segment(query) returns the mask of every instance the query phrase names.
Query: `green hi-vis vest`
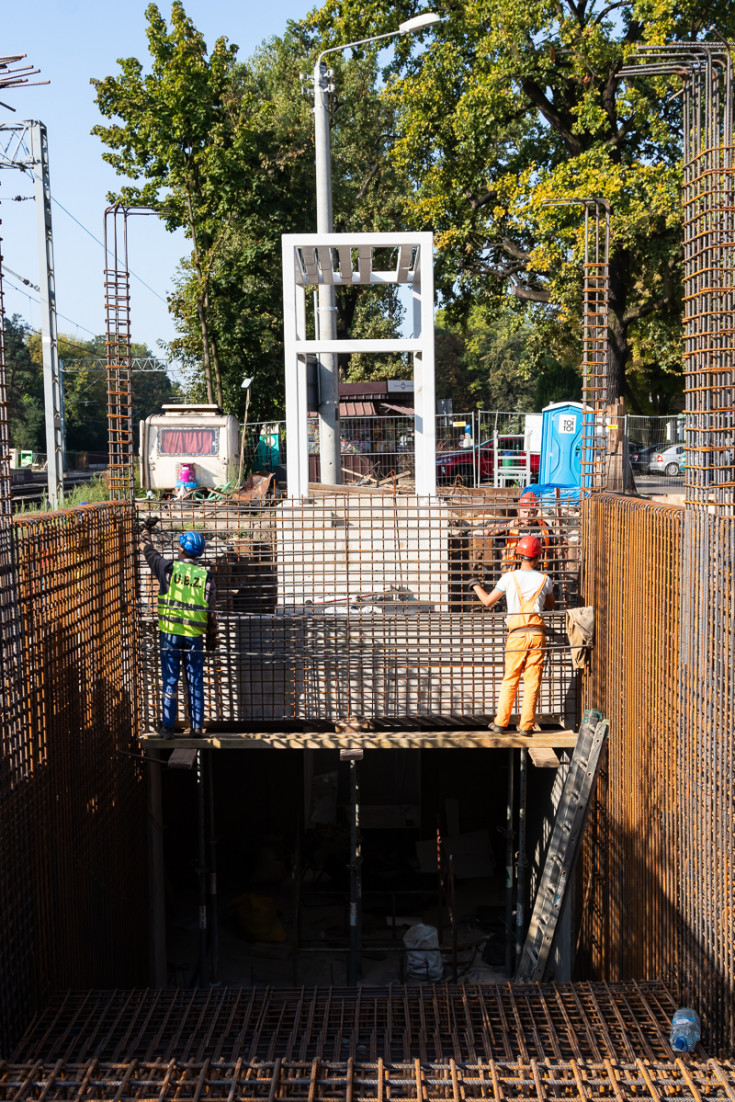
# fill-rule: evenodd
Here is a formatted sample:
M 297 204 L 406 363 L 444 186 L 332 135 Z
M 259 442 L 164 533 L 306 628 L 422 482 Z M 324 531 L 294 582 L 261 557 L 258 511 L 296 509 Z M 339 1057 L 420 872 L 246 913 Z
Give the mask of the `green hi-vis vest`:
M 208 611 L 205 595 L 207 572 L 205 568 L 190 561 L 179 560 L 174 562 L 168 592 L 158 596 L 159 629 L 163 632 L 190 637 L 204 636 L 207 627 Z

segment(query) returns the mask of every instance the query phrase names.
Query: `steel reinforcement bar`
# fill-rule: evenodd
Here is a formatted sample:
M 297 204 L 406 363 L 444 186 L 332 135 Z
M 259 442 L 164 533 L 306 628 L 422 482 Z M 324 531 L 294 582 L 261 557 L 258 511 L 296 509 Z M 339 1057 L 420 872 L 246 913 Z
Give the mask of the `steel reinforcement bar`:
M 633 1060 L 640 1056 L 652 1061 L 668 1058 L 668 1026 L 676 1003 L 662 983 L 592 984 L 560 985 L 480 985 L 390 986 L 386 988 L 216 989 L 209 990 L 72 992 L 52 999 L 29 1028 L 13 1054 L 15 1063 L 107 1061 L 201 1061 L 342 1059 L 432 1060 L 545 1059 Z
M 3 639 L 2 712 L 0 716 L 0 843 L 3 855 L 0 885 L 0 1041 L 5 1051 L 51 989 L 109 984 L 145 975 L 145 794 L 134 729 L 134 573 L 130 554 L 134 516 L 129 506 L 108 504 L 46 514 L 21 515 L 10 522 L 13 572 L 4 578 L 3 601 L 14 613 Z
M 676 985 L 679 977 L 681 924 L 678 909 L 680 838 L 679 805 L 681 786 L 677 760 L 680 570 L 684 509 L 605 494 L 585 502 L 582 525 L 585 554 L 584 600 L 595 607 L 595 648 L 590 672 L 584 686 L 584 699 L 602 710 L 610 722 L 610 750 L 598 784 L 584 841 L 579 902 L 580 937 L 578 965 L 582 975 L 618 980 L 633 977 L 659 977 Z
M 216 581 L 220 645 L 205 658 L 205 722 L 238 731 L 238 725 L 288 721 L 333 723 L 351 714 L 380 720 L 487 717 L 494 715 L 502 672 L 507 631 L 502 611 L 487 611 L 469 586 L 478 577 L 489 592 L 503 570 L 512 569 L 518 533 L 518 488 L 459 499 L 423 499 L 359 493 L 325 494 L 308 501 L 288 500 L 262 509 L 233 501 L 165 503 L 153 537 L 155 549 L 170 559 L 176 554 L 180 532 L 192 527 L 206 537 L 204 561 Z M 559 500 L 551 493 L 533 512 L 543 547 L 541 567 L 554 581 L 558 611 L 548 614 L 547 658 L 540 708 L 540 717 L 564 725 L 574 720 L 574 679 L 563 609 L 576 602 L 579 561 L 579 504 Z M 141 558 L 140 656 L 144 731 L 158 727 L 160 682 L 157 619 L 158 584 Z
M 653 1063 L 639 1059 L 630 1063 L 540 1060 L 509 1062 L 489 1061 L 464 1064 L 448 1059 L 426 1065 L 419 1061 L 392 1062 L 379 1058 L 374 1061 L 314 1061 L 293 1063 L 279 1060 L 253 1064 L 241 1059 L 231 1063 L 132 1062 L 127 1064 L 87 1063 L 0 1064 L 0 1098 L 17 1102 L 85 1102 L 109 1098 L 119 1102 L 174 1099 L 178 1102 L 230 1102 L 235 1099 L 279 1102 L 385 1102 L 389 1099 L 415 1102 L 489 1100 L 534 1099 L 538 1102 L 573 1098 L 585 1102 L 605 1102 L 609 1099 L 654 1102 L 672 1096 L 683 1102 L 730 1102 L 735 1092 L 735 1067 L 731 1061 L 676 1059 Z

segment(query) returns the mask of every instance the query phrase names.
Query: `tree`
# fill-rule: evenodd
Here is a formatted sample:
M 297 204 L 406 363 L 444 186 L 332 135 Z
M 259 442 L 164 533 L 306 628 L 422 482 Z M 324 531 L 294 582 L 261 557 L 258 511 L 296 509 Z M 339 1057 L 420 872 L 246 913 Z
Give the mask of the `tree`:
M 192 254 L 182 262 L 171 306 L 179 330 L 170 350 L 186 364 L 192 377 L 192 393 L 214 398 L 207 363 L 213 364 L 217 401 L 232 412 L 242 412 L 242 377 L 254 375 L 251 415 L 271 418 L 283 410 L 283 364 L 281 234 L 315 228 L 313 115 L 309 98 L 301 96 L 300 71 L 310 68 L 322 44 L 315 30 L 304 23 L 289 23 L 284 36 L 267 41 L 246 64 L 235 64 L 235 49 L 220 38 L 208 58 L 203 40 L 177 1 L 173 6 L 170 33 L 154 4 L 146 10 L 152 70 L 147 76 L 136 58 L 120 61 L 121 75 L 95 82 L 102 115 L 123 121 L 94 129 L 112 151 L 103 155 L 121 172 L 142 185 L 122 188 L 116 199 L 156 207 L 169 226 L 184 225 L 192 240 Z M 400 188 L 386 150 L 392 141 L 394 109 L 376 90 L 377 56 L 374 50 L 335 64 L 337 91 L 331 102 L 335 228 L 395 228 L 401 207 Z M 395 330 L 399 312 L 390 295 L 379 309 L 358 304 L 360 295 L 348 289 L 339 295 L 338 332 Z M 199 359 L 204 361 L 204 384 L 199 383 Z M 398 370 L 395 361 L 380 368 Z
M 28 345 L 31 328 L 16 314 L 6 319 L 4 325 L 7 391 L 10 441 L 13 448 L 45 451 L 45 428 L 42 367 L 33 362 Z
M 194 277 L 193 301 L 198 321 L 208 400 L 223 403 L 222 381 L 217 341 L 210 323 L 212 270 L 219 250 L 223 248 L 237 204 L 238 193 L 249 179 L 251 163 L 256 155 L 256 138 L 249 126 L 247 98 L 234 96 L 232 75 L 238 48 L 219 37 L 209 57 L 205 41 L 187 16 L 180 0 L 173 0 L 170 31 L 155 3 L 146 8 L 152 71 L 144 76 L 142 64 L 135 58 L 120 59 L 121 76 L 91 81 L 96 89 L 96 100 L 103 117 L 123 120 L 108 127 L 98 125 L 92 129 L 112 151 L 102 155 L 122 175 L 145 182 L 140 187 L 124 187 L 119 194 L 108 199 L 130 206 L 147 206 L 159 210 L 169 230 L 183 227 L 192 244 L 190 267 Z
M 578 326 L 583 238 L 581 209 L 546 204 L 595 194 L 611 201 L 614 223 L 611 263 L 611 377 L 613 393 L 634 394 L 626 380 L 627 369 L 648 374 L 680 368 L 679 355 L 651 358 L 653 330 L 675 342 L 681 304 L 681 224 L 678 103 L 668 100 L 666 80 L 624 82 L 618 74 L 625 57 L 636 44 L 695 37 L 711 22 L 725 35 L 735 27 L 733 8 L 721 0 L 684 0 L 465 0 L 439 0 L 436 7 L 446 18 L 426 35 L 425 50 L 399 40 L 396 63 L 388 70 L 386 94 L 398 114 L 399 138 L 393 158 L 412 183 L 405 202 L 415 227 L 435 228 L 438 248 L 438 284 L 447 301 L 463 301 L 467 310 L 478 294 L 500 296 L 511 293 L 521 301 L 554 305 L 557 326 Z M 387 31 L 414 12 L 409 0 L 329 0 L 313 20 L 333 42 Z
M 457 322 L 445 311 L 440 311 L 437 318 L 437 397 L 452 397 L 456 409 L 464 411 L 479 407 L 486 410 L 525 411 L 539 410 L 552 401 L 578 399 L 581 395 L 581 378 L 574 364 L 579 355 L 578 344 L 565 345 L 562 336 L 536 306 L 506 298 L 491 303 L 479 301 Z

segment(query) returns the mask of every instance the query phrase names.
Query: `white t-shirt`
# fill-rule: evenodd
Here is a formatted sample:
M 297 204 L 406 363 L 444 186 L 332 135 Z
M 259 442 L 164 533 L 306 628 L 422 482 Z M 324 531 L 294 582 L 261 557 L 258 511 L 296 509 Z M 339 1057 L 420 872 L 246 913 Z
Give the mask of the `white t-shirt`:
M 516 571 L 504 573 L 494 587 L 505 594 L 508 614 L 520 614 L 522 610 L 518 597 L 516 586 L 513 579 L 517 579 L 523 598 L 529 598 L 540 586 L 545 577 L 545 582 L 534 603 L 534 609 L 538 612 L 543 612 L 546 596 L 552 592 L 553 588 L 550 578 L 536 570 L 516 570 Z

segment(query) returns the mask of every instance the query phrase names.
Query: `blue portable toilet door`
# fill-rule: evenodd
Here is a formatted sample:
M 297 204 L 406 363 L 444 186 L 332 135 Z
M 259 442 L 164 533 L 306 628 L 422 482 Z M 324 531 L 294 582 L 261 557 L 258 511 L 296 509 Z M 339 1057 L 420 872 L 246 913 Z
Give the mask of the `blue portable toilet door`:
M 577 402 L 552 403 L 542 411 L 542 435 L 539 483 L 557 486 L 570 486 L 579 487 L 581 483 L 581 458 L 583 423 L 582 404 Z

